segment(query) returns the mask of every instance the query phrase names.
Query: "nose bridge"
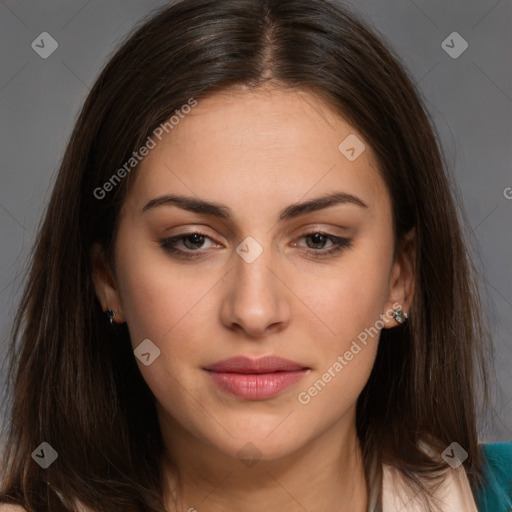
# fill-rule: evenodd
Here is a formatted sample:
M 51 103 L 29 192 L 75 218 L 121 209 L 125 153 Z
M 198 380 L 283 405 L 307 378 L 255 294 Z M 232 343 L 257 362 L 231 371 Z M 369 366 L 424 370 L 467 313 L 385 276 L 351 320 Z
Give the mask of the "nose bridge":
M 222 310 L 223 322 L 227 325 L 232 326 L 236 324 L 250 334 L 262 334 L 269 326 L 286 323 L 289 310 L 282 285 L 273 272 L 279 272 L 275 267 L 276 258 L 269 240 L 261 243 L 252 237 L 246 237 L 236 249 L 236 256 L 234 260 L 234 267 L 229 284 L 229 289 L 225 296 Z
M 275 278 L 269 267 L 271 268 L 275 259 L 270 242 L 267 239 L 264 246 L 253 237 L 247 237 L 236 249 L 238 259 L 235 264 L 235 274 L 236 278 L 235 289 L 239 300 L 246 300 L 249 307 L 252 302 L 252 309 L 260 308 L 263 306 L 269 306 L 275 299 Z
M 235 265 L 236 282 L 235 287 L 243 292 L 245 296 L 249 291 L 249 295 L 257 295 L 262 292 L 270 294 L 272 285 L 269 278 L 273 275 L 269 268 L 273 267 L 272 260 L 276 257 L 272 255 L 272 250 L 268 247 L 255 257 L 253 253 L 256 249 L 252 248 L 243 256 L 238 256 L 238 260 Z M 244 256 L 249 256 L 248 260 Z

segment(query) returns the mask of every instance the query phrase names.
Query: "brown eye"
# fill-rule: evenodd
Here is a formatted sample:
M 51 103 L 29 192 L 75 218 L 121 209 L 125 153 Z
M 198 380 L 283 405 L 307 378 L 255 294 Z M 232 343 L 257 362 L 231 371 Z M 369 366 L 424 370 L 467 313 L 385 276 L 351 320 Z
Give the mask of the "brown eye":
M 314 257 L 318 257 L 318 258 L 330 256 L 340 252 L 344 249 L 352 246 L 351 240 L 321 232 L 305 233 L 301 238 L 308 240 L 311 240 L 311 244 L 307 242 L 306 243 L 309 249 L 306 252 Z M 328 249 L 321 251 L 325 246 L 325 244 L 330 241 L 333 245 Z
M 196 247 L 196 245 L 202 246 L 204 242 L 205 236 L 197 233 L 181 237 L 182 241 L 183 239 L 184 245 L 185 247 L 192 250 L 202 248 L 200 247 Z M 186 242 L 188 241 L 192 241 L 191 242 L 192 247 L 187 246 Z
M 324 245 L 326 241 L 330 241 L 328 237 L 320 233 L 313 233 L 315 234 L 308 235 L 304 237 L 312 241 L 313 245 L 319 245 L 323 246 Z M 324 247 L 311 247 L 308 243 L 308 247 L 316 249 L 320 249 Z
M 185 233 L 172 237 L 160 240 L 161 247 L 167 252 L 178 258 L 191 259 L 205 256 L 205 251 L 201 251 L 206 240 L 213 240 L 207 234 L 198 232 L 192 232 L 190 233 Z M 180 245 L 185 248 L 180 248 Z

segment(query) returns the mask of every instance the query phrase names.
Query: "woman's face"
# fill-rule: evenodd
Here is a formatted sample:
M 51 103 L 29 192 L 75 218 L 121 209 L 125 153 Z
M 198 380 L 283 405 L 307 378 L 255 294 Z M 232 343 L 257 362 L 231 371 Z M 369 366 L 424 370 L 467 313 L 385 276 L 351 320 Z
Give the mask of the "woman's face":
M 327 432 L 355 430 L 355 403 L 369 376 L 375 358 L 380 328 L 397 326 L 389 311 L 398 302 L 408 311 L 413 271 L 405 257 L 393 261 L 392 205 L 371 149 L 355 129 L 311 94 L 274 89 L 217 94 L 201 100 L 144 158 L 122 209 L 115 249 L 114 286 L 95 276 L 96 287 L 102 302 L 116 311 L 116 320 L 127 322 L 134 350 L 145 340 L 138 352 L 146 354 L 136 361 L 155 398 L 164 437 L 186 439 L 213 453 L 270 460 L 289 455 Z M 281 357 L 296 364 L 293 368 L 271 360 L 268 366 L 258 367 L 258 360 L 266 356 Z M 211 368 L 214 363 L 241 356 L 251 359 L 243 364 Z M 337 193 L 332 203 L 318 201 Z M 204 202 L 204 208 L 186 208 Z

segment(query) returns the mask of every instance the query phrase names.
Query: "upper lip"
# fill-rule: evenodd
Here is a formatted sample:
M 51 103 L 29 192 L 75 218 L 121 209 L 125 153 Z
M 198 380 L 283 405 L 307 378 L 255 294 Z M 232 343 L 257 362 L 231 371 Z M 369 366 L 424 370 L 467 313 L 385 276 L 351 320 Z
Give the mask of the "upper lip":
M 307 369 L 304 365 L 276 356 L 267 356 L 257 359 L 253 359 L 243 356 L 239 356 L 220 361 L 203 368 L 210 371 L 232 373 L 269 373 L 279 371 L 295 371 Z

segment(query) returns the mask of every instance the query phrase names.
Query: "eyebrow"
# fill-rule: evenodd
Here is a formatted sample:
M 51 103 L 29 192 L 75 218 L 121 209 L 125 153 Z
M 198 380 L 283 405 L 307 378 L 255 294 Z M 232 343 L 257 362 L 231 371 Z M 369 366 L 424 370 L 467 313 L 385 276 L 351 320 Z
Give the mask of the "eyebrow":
M 149 201 L 143 208 L 141 213 L 162 206 L 175 206 L 188 211 L 204 215 L 227 219 L 231 219 L 231 210 L 224 205 L 187 196 L 169 194 L 160 196 Z M 342 192 L 335 192 L 304 202 L 292 204 L 282 210 L 279 215 L 279 221 L 287 220 L 295 218 L 305 214 L 325 209 L 337 205 L 344 204 L 355 205 L 362 208 L 369 208 L 361 199 L 354 195 Z

